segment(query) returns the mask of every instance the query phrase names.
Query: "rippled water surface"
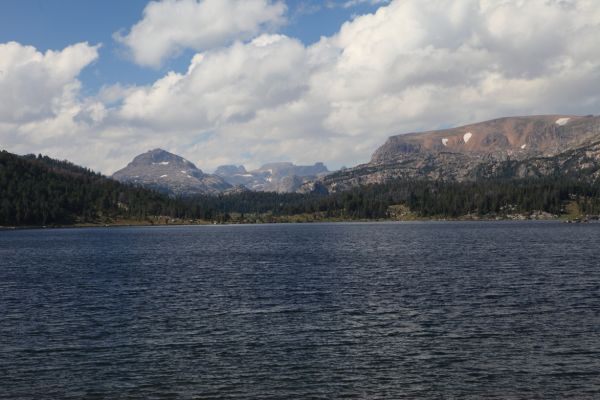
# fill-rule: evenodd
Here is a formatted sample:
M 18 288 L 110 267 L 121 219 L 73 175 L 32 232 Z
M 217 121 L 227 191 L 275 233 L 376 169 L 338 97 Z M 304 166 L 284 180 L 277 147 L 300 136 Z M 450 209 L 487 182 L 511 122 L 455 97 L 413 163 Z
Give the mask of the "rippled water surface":
M 253 398 L 257 399 L 310 398 L 433 398 L 600 398 L 600 224 L 572 225 L 556 223 L 406 223 L 398 224 L 328 224 L 0 231 L 0 398 Z

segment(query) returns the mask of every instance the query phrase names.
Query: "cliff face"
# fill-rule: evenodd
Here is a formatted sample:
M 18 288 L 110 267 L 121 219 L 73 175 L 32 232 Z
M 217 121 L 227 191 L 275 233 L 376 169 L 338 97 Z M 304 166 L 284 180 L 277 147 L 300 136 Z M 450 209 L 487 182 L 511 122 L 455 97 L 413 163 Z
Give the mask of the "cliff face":
M 550 156 L 583 144 L 600 134 L 600 117 L 588 116 L 584 117 L 572 116 L 551 115 L 544 116 L 510 117 L 472 124 L 456 128 L 418 133 L 411 133 L 390 137 L 387 142 L 374 153 L 370 163 L 374 164 L 392 161 L 412 154 L 429 153 L 437 154 L 447 152 L 491 157 L 501 159 L 506 157 L 521 158 L 544 155 Z
M 342 190 L 355 185 L 377 183 L 396 178 L 464 181 L 469 180 L 497 178 L 518 178 L 530 176 L 545 176 L 553 174 L 585 174 L 590 177 L 598 175 L 598 148 L 600 141 L 600 117 L 584 116 L 549 115 L 545 116 L 509 117 L 449 129 L 393 136 L 374 153 L 369 163 L 329 175 L 319 182 L 319 186 L 323 186 L 332 191 Z

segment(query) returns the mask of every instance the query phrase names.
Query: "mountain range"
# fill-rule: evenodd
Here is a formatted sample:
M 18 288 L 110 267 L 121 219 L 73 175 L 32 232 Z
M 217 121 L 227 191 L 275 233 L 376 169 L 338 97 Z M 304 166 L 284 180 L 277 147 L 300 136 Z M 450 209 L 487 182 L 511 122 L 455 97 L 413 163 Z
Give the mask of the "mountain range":
M 243 166 L 220 166 L 214 174 L 205 173 L 188 160 L 160 149 L 151 150 L 136 157 L 110 179 L 85 168 L 39 155 L 20 156 L 0 150 L 0 226 L 63 224 L 111 224 L 116 222 L 157 223 L 179 223 L 217 221 L 255 222 L 335 219 L 420 218 L 526 218 L 547 215 L 599 216 L 600 209 L 600 117 L 553 115 L 503 118 L 449 129 L 393 136 L 375 152 L 368 163 L 330 173 L 322 163 L 309 166 L 297 166 L 291 163 L 270 163 L 250 172 Z
M 282 193 L 289 192 L 296 192 L 303 184 L 326 176 L 330 172 L 322 162 L 318 162 L 311 166 L 298 166 L 288 162 L 278 162 L 276 163 L 268 163 L 255 170 L 247 171 L 244 166 L 227 165 L 218 167 L 214 174 L 224 179 L 231 185 L 241 185 L 250 190 L 257 191 L 269 191 Z
M 324 177 L 329 172 L 326 166 L 320 162 L 310 166 L 298 166 L 288 162 L 269 163 L 255 170 L 247 171 L 244 166 L 227 165 L 218 167 L 214 174 L 206 174 L 191 162 L 179 156 L 160 149 L 155 149 L 137 156 L 124 168 L 114 173 L 112 177 L 120 182 L 133 184 L 157 190 L 164 193 L 175 196 L 188 196 L 237 192 L 246 190 L 276 192 L 280 193 L 295 192 L 305 183 Z
M 474 181 L 483 179 L 504 178 L 508 179 L 565 175 L 590 179 L 600 178 L 600 116 L 591 116 L 544 115 L 540 116 L 506 117 L 449 129 L 403 134 L 390 137 L 387 142 L 377 149 L 368 163 L 334 173 L 302 187 L 301 191 L 338 191 L 365 184 L 382 183 L 392 179 L 422 179 L 446 181 Z
M 215 194 L 246 190 L 284 193 L 293 192 L 335 192 L 366 184 L 383 183 L 392 179 L 418 179 L 461 182 L 500 178 L 508 179 L 565 175 L 580 178 L 600 178 L 600 116 L 544 115 L 538 116 L 506 117 L 447 129 L 401 134 L 393 136 L 374 152 L 369 163 L 331 173 L 323 163 L 318 162 L 311 166 L 298 166 L 288 162 L 268 163 L 257 169 L 248 171 L 243 165 L 226 165 L 218 167 L 214 174 L 204 173 L 189 161 L 161 149 L 153 150 L 138 156 L 127 166 L 112 176 L 119 181 L 141 185 L 175 195 Z

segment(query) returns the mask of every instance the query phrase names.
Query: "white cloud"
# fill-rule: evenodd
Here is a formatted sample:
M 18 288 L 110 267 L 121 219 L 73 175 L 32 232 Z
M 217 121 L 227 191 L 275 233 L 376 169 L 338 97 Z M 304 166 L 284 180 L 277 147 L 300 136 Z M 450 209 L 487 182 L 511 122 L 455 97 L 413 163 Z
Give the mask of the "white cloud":
M 142 87 L 132 91 L 125 99 L 119 114 L 123 119 L 166 129 L 174 126 L 200 131 L 213 129 L 222 125 L 251 119 L 262 109 L 274 107 L 297 98 L 305 88 L 307 78 L 305 49 L 299 41 L 278 35 L 262 35 L 247 44 L 237 42 L 230 47 L 194 56 L 186 74 L 170 73 L 150 87 Z
M 38 153 L 48 154 L 61 159 L 65 158 L 95 168 L 108 168 L 109 162 L 102 162 L 102 157 L 119 144 L 114 142 L 103 142 L 96 130 L 109 113 L 104 103 L 93 99 L 81 98 L 81 83 L 78 78 L 82 70 L 97 60 L 99 47 L 83 43 L 74 44 L 61 50 L 49 50 L 43 53 L 33 47 L 14 42 L 0 43 L 0 126 L 0 147 L 19 154 Z
M 591 1 L 511 1 L 467 0 L 460 2 L 445 0 L 397 0 L 372 14 L 360 16 L 346 23 L 337 34 L 308 47 L 294 39 L 277 35 L 264 35 L 249 43 L 237 42 L 230 46 L 197 54 L 186 73 L 170 73 L 151 86 L 138 88 L 126 95 L 118 114 L 123 124 L 140 126 L 156 144 L 157 138 L 209 170 L 224 162 L 257 164 L 275 159 L 286 159 L 301 162 L 325 161 L 335 165 L 351 165 L 368 160 L 372 151 L 391 134 L 470 122 L 510 114 L 547 113 L 590 113 L 600 107 L 600 99 L 595 89 L 600 83 L 599 12 Z M 131 154 L 145 149 L 136 148 Z
M 125 165 L 134 155 L 158 146 L 179 153 L 208 171 L 225 162 L 255 166 L 268 161 L 286 160 L 304 163 L 323 161 L 332 166 L 351 165 L 369 160 L 371 153 L 391 134 L 449 126 L 507 115 L 551 113 L 597 114 L 600 107 L 600 10 L 592 0 L 507 0 L 503 1 L 481 0 L 396 0 L 372 13 L 349 20 L 337 34 L 308 47 L 296 39 L 278 35 L 265 35 L 200 52 L 193 57 L 186 72 L 170 72 L 150 86 L 105 88 L 95 99 L 76 100 L 77 81 L 69 81 L 56 93 L 69 95 L 52 97 L 62 111 L 48 122 L 40 112 L 37 120 L 9 135 L 2 125 L 8 117 L 0 118 L 0 137 L 32 151 L 48 152 L 109 173 Z M 68 140 L 55 137 L 58 131 L 69 132 Z M 94 152 L 76 151 L 83 146 L 92 147 Z
M 598 107 L 598 97 L 593 88 L 599 84 L 600 50 L 598 45 L 600 12 L 591 1 L 478 1 L 415 0 L 411 1 L 396 1 L 373 14 L 360 17 L 344 25 L 339 34 L 318 45 L 335 46 L 340 52 L 337 60 L 315 77 L 321 88 L 326 84 L 332 110 L 327 120 L 332 129 L 359 134 L 371 134 L 399 132 L 413 128 L 428 128 L 511 114 L 524 114 L 532 112 L 588 112 Z M 587 88 L 581 86 L 580 81 L 596 82 Z
M 344 8 L 349 8 L 364 4 L 373 5 L 379 5 L 389 3 L 390 0 L 347 0 L 349 1 L 345 1 L 340 5 Z
M 81 43 L 69 46 L 60 51 L 49 50 L 44 53 L 37 51 L 34 47 L 22 45 L 16 42 L 0 43 L 0 105 L 0 121 L 7 123 L 24 123 L 32 120 L 51 117 L 60 113 L 62 109 L 77 92 L 80 84 L 77 78 L 82 69 L 97 59 L 98 55 L 98 46 L 91 46 L 87 43 Z
M 158 2 L 150 2 L 144 10 L 143 19 L 133 26 L 127 35 L 115 34 L 116 39 L 125 45 L 131 51 L 134 61 L 140 65 L 157 67 L 168 57 L 176 55 L 186 48 L 201 51 L 229 44 L 234 41 L 248 39 L 263 31 L 279 26 L 285 22 L 286 5 L 281 1 L 273 2 L 269 0 L 163 0 Z

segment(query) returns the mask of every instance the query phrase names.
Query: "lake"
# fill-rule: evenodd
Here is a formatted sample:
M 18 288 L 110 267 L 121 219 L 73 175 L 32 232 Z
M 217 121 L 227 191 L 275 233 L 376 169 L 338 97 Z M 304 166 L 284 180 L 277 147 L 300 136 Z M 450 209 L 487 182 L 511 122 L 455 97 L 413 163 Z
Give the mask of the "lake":
M 505 398 L 598 398 L 600 394 L 600 224 L 569 225 L 556 222 L 431 222 L 108 228 L 2 231 L 0 237 L 0 397 L 14 399 L 65 398 L 252 398 L 259 399 L 356 398 L 374 399 Z

